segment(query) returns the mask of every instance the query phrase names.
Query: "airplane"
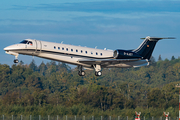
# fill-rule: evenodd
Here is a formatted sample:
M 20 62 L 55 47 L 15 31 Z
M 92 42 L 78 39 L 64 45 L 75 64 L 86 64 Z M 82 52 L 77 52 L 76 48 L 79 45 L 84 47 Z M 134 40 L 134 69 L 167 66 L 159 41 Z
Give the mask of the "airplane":
M 60 43 L 56 43 L 43 41 L 32 39 L 26 39 L 17 44 L 12 45 L 4 48 L 5 53 L 15 56 L 14 63 L 18 63 L 18 55 L 21 54 L 26 55 L 35 56 L 48 59 L 67 63 L 71 64 L 79 66 L 78 67 L 78 75 L 84 77 L 85 73 L 84 69 L 88 69 L 95 70 L 95 75 L 97 76 L 101 76 L 102 74 L 102 68 L 123 68 L 138 67 L 145 66 L 149 65 L 152 54 L 156 44 L 159 40 L 166 39 L 176 39 L 172 37 L 163 38 L 155 37 L 151 37 L 147 36 L 146 38 L 141 38 L 145 40 L 141 43 L 141 44 L 137 49 L 129 50 L 117 49 L 113 51 L 114 50 L 92 48 L 77 46 Z

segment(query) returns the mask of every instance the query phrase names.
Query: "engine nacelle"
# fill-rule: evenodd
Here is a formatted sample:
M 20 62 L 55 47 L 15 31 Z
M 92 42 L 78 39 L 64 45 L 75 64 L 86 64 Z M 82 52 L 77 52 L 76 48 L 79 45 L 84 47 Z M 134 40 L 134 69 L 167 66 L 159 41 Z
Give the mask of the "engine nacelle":
M 134 52 L 126 50 L 120 50 L 118 49 L 114 51 L 113 57 L 116 59 L 124 59 L 137 58 L 141 58 L 143 57 L 138 54 Z

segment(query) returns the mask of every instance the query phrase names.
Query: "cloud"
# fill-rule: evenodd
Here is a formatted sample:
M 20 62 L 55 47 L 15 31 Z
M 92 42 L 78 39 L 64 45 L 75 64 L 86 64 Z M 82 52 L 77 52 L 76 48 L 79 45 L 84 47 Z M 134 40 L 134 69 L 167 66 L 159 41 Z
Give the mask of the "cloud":
M 18 19 L 12 18 L 14 19 L 0 19 L 0 24 L 5 25 L 11 25 L 9 24 L 14 25 L 23 25 L 27 24 L 36 25 L 43 25 L 49 23 L 47 24 L 55 23 L 53 24 L 60 22 L 56 20 L 41 20 L 43 19 L 39 20 L 38 19 L 36 20 L 30 19 L 32 20 L 28 19 Z
M 63 13 L 59 13 L 58 16 L 52 13 L 50 16 L 47 12 L 47 16 L 45 17 L 29 17 L 29 18 L 24 15 L 25 17 L 23 18 L 19 17 L 21 18 L 15 17 L 17 18 L 1 18 L 0 21 L 0 25 L 4 26 L 5 25 L 30 25 L 40 25 L 38 26 L 45 25 L 55 25 L 60 26 L 57 24 L 62 24 L 64 27 L 64 25 L 69 26 L 73 24 L 80 24 L 80 26 L 82 26 L 81 24 L 86 24 L 88 27 L 88 24 L 94 25 L 108 24 L 113 25 L 111 24 L 117 25 L 125 23 L 125 24 L 129 22 L 129 24 L 131 24 L 133 20 L 133 24 L 139 21 L 144 23 L 145 22 L 150 24 L 154 24 L 158 23 L 159 24 L 164 23 L 168 25 L 169 23 L 170 22 L 175 25 L 179 25 L 180 13 L 180 12 L 149 12 L 129 13 L 117 13 L 111 14 L 99 13 L 95 13 L 75 12 L 61 12 Z
M 14 5 L 12 9 L 15 10 L 26 10 L 39 11 L 37 10 L 46 11 L 57 11 L 61 12 L 68 11 L 89 12 L 93 12 L 110 13 L 115 13 L 132 12 L 142 12 L 140 11 L 149 12 L 168 12 L 166 11 L 173 12 L 180 12 L 180 1 L 137 1 L 99 1 L 97 2 L 87 2 L 69 3 L 60 3 L 44 4 L 40 4 L 33 6 Z
M 123 14 L 119 13 L 111 14 L 97 13 L 93 14 L 93 13 L 86 14 L 82 13 L 81 15 L 73 16 L 72 18 L 68 18 L 66 19 L 71 19 L 70 21 L 66 21 L 59 19 L 55 20 L 47 19 L 49 18 L 43 19 L 36 19 L 38 20 L 32 19 L 0 19 L 0 33 L 17 33 L 50 34 L 70 34 L 68 35 L 81 34 L 85 35 L 92 34 L 114 34 L 123 33 L 140 32 L 144 32 L 144 30 L 149 33 L 157 30 L 162 31 L 172 30 L 171 31 L 178 29 L 180 25 L 179 21 L 180 17 L 180 13 L 173 13 L 169 12 L 161 13 L 146 13 L 142 12 L 140 13 L 135 13 Z

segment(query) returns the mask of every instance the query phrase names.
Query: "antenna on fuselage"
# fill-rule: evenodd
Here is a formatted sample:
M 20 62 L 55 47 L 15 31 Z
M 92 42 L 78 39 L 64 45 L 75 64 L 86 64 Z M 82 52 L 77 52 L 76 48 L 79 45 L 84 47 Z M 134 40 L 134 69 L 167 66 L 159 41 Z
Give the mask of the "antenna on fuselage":
M 103 49 L 106 50 L 106 48 Z
M 60 43 L 63 44 L 63 41 Z
M 96 45 L 95 50 L 97 47 Z

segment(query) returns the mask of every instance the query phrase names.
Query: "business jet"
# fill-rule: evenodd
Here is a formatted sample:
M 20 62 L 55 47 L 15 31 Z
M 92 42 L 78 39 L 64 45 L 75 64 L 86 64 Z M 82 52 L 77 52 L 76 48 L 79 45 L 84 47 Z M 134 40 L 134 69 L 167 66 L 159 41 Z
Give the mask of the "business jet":
M 13 55 L 15 56 L 14 63 L 18 63 L 18 55 L 21 54 L 26 55 L 35 56 L 48 59 L 67 63 L 77 65 L 78 67 L 78 72 L 79 76 L 84 76 L 85 74 L 84 68 L 85 69 L 94 69 L 95 71 L 95 75 L 97 76 L 101 76 L 102 74 L 102 68 L 123 68 L 138 67 L 145 66 L 149 65 L 151 56 L 153 52 L 155 46 L 158 41 L 162 39 L 175 39 L 170 37 L 166 38 L 151 37 L 147 36 L 146 38 L 141 38 L 144 39 L 144 40 L 140 46 L 136 49 L 132 50 L 128 50 L 116 49 L 117 50 L 100 49 L 84 47 L 71 45 L 60 43 L 56 43 L 37 40 L 31 39 L 26 39 L 17 44 L 12 45 L 5 48 L 4 49 L 7 54 Z

